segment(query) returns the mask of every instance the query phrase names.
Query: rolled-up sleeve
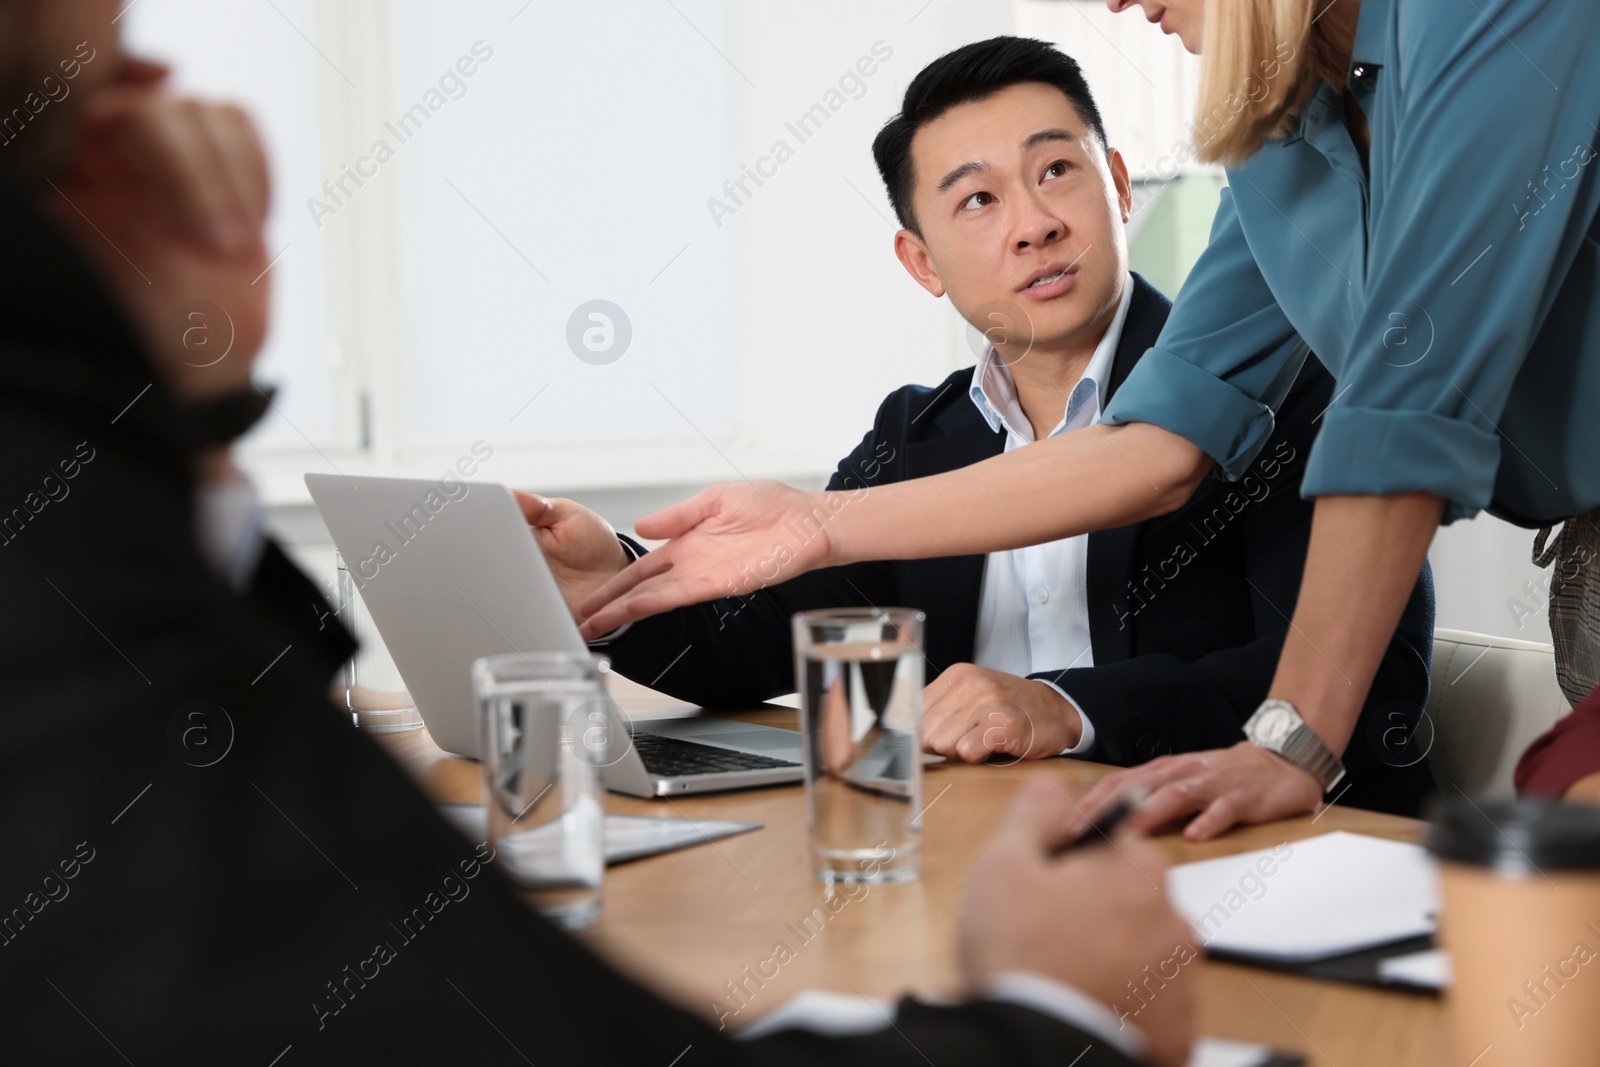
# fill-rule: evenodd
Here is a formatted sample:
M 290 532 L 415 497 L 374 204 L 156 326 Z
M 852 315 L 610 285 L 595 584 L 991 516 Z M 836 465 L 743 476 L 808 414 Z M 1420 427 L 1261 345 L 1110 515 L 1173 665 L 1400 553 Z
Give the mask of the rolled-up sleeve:
M 1230 191 L 1224 188 L 1208 245 L 1186 279 L 1158 341 L 1139 361 L 1103 412 L 1103 423 L 1148 422 L 1188 439 L 1214 460 L 1227 478 L 1241 478 L 1275 427 L 1274 412 L 1301 369 L 1307 351 L 1265 282 L 1240 226 Z
M 1593 364 L 1600 337 L 1600 175 L 1594 162 L 1600 137 L 1600 66 L 1587 55 L 1600 38 L 1600 4 L 1544 0 L 1373 0 L 1363 6 L 1353 59 L 1353 90 L 1373 134 L 1362 209 L 1339 195 L 1361 177 L 1333 92 L 1313 97 L 1297 139 L 1269 148 L 1236 170 L 1239 197 L 1224 194 L 1209 245 L 1186 282 L 1163 333 L 1107 408 L 1106 423 L 1147 421 L 1177 432 L 1211 455 L 1225 476 L 1239 478 L 1271 431 L 1271 414 L 1304 356 L 1300 338 L 1316 338 L 1319 357 L 1339 382 L 1301 481 L 1306 496 L 1427 492 L 1445 499 L 1447 523 L 1488 507 L 1520 519 L 1570 515 L 1594 506 L 1592 410 L 1600 377 Z M 1344 291 L 1316 289 L 1290 251 L 1309 241 L 1348 283 Z M 1310 154 L 1327 156 L 1327 182 L 1296 180 L 1321 173 Z
M 1382 209 L 1369 220 L 1369 265 L 1364 302 L 1345 358 L 1332 360 L 1341 388 L 1309 459 L 1302 489 L 1308 496 L 1426 491 L 1449 501 L 1445 520 L 1466 517 L 1491 504 L 1502 459 L 1539 467 L 1498 425 L 1514 385 L 1595 213 L 1597 181 L 1591 167 L 1600 88 L 1592 53 L 1600 26 L 1600 5 L 1559 0 L 1478 0 L 1464 9 L 1457 0 L 1412 0 L 1395 8 L 1399 69 L 1379 76 L 1402 78 L 1402 92 L 1373 102 L 1400 109 L 1391 118 L 1395 134 L 1384 158 L 1375 144 L 1373 165 L 1390 167 L 1392 183 Z

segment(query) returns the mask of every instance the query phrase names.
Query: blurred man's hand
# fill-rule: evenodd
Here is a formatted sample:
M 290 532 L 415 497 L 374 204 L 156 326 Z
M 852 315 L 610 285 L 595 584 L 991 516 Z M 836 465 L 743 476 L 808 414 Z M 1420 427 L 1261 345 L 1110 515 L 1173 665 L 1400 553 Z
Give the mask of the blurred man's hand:
M 963 908 L 960 935 L 964 973 L 973 993 L 980 995 L 988 979 L 1008 971 L 1030 971 L 1060 980 L 1114 1011 L 1126 1024 L 1137 1026 L 1147 1040 L 1147 1059 L 1164 1067 L 1179 1067 L 1187 1061 L 1195 1027 L 1195 976 L 1187 965 L 1199 956 L 1191 931 L 1170 905 L 1163 890 L 1165 862 L 1152 844 L 1133 836 L 1117 836 L 1115 845 L 1091 843 L 1059 860 L 1048 856 L 1049 848 L 1083 831 L 1082 818 L 1051 777 L 1039 776 L 1022 785 L 998 833 L 975 864 Z
M 923 745 L 927 751 L 973 763 L 983 762 L 996 755 L 1010 755 L 1020 759 L 1051 757 L 1078 743 L 1082 735 L 1082 719 L 1074 705 L 1048 684 L 967 663 L 951 665 L 924 689 Z
M 263 146 L 250 119 L 238 108 L 178 97 L 165 88 L 166 67 L 129 59 L 113 82 L 83 106 L 81 148 L 63 180 L 44 193 L 49 209 L 78 236 L 83 248 L 105 271 L 141 333 L 164 383 L 181 402 L 198 402 L 244 391 L 249 385 L 252 362 L 266 335 L 269 306 L 264 228 L 269 202 L 268 168 Z
M 575 620 L 582 620 L 577 608 L 596 590 L 631 562 L 631 558 L 618 539 L 613 527 L 595 512 L 567 499 L 543 497 L 519 491 L 513 491 L 558 583 Z

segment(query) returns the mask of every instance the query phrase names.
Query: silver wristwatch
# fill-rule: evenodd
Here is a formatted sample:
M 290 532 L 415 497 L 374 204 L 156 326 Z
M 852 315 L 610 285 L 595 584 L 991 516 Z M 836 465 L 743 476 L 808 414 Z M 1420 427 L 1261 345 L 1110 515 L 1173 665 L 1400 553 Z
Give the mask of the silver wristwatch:
M 1267 700 L 1261 704 L 1243 727 L 1245 735 L 1250 742 L 1283 758 L 1311 774 L 1321 785 L 1324 793 L 1332 789 L 1345 775 L 1345 769 L 1341 761 L 1306 723 L 1292 704 L 1281 700 Z

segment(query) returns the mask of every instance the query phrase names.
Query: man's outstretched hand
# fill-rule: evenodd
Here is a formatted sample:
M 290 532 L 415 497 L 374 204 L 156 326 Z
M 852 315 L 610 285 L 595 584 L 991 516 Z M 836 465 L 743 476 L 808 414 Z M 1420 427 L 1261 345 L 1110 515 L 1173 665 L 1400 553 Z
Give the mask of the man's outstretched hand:
M 689 604 L 751 594 L 757 589 L 833 563 L 828 524 L 851 501 L 848 493 L 804 492 L 773 481 L 716 484 L 690 499 L 637 521 L 635 531 L 645 539 L 669 539 L 669 543 L 638 560 L 607 582 L 581 605 L 583 637 L 592 640 L 632 621 Z
M 610 523 L 593 511 L 567 499 L 540 496 L 514 489 L 514 494 L 574 617 L 579 619 L 578 608 L 592 594 L 629 564 L 631 557 L 623 547 Z

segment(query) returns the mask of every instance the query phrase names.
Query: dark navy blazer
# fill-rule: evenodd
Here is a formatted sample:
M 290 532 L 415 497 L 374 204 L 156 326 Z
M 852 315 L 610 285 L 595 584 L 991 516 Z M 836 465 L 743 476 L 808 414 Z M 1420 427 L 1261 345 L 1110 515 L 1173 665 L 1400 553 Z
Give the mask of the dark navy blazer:
M 1299 484 L 1322 411 L 1331 402 L 1333 381 L 1311 357 L 1278 413 L 1276 429 L 1247 475 L 1237 482 L 1208 477 L 1181 510 L 1140 523 L 1088 535 L 1087 594 L 1093 666 L 1034 674 L 1055 681 L 1077 702 L 1096 727 L 1096 742 L 1088 758 L 1128 766 L 1164 754 L 1223 747 L 1242 740 L 1242 724 L 1267 694 L 1300 585 L 1312 518 L 1312 502 L 1299 497 Z M 909 606 L 924 610 L 929 680 L 946 667 L 973 659 L 985 556 L 973 555 L 905 561 L 875 561 L 819 570 L 753 593 L 677 610 L 637 623 L 603 648 L 621 673 L 708 708 L 744 706 L 794 690 L 790 616 L 800 610 L 858 605 Z M 1343 802 L 1413 815 L 1432 783 L 1424 757 L 1429 729 L 1416 729 L 1427 699 L 1434 610 L 1431 574 L 1425 566 L 1375 678 L 1371 694 L 1345 755 L 1351 784 Z M 947 472 L 1003 453 L 1006 435 L 991 430 L 968 396 L 972 370 L 967 367 L 935 387 L 907 386 L 891 394 L 879 409 L 873 429 L 839 466 L 828 488 L 847 489 Z M 1102 404 L 1107 403 L 1159 333 L 1172 304 L 1135 273 L 1134 291 Z

